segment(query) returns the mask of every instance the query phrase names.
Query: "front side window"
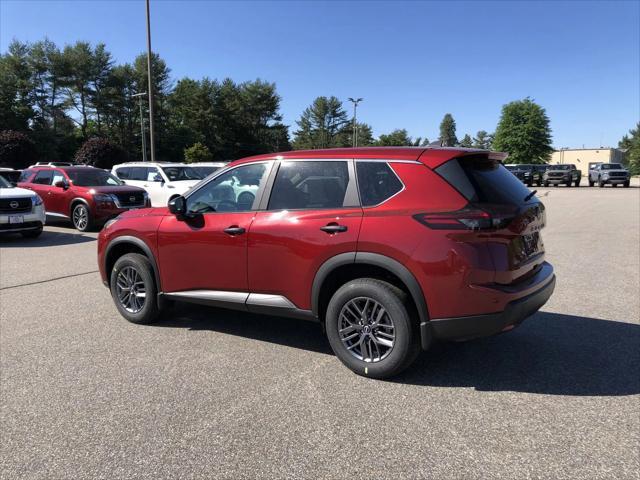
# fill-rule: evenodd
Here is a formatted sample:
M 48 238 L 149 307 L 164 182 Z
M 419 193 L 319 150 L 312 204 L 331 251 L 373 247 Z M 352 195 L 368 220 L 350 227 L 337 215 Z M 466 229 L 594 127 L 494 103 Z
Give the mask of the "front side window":
M 286 161 L 281 163 L 272 190 L 268 206 L 269 210 L 317 209 L 338 208 L 345 206 L 349 181 L 348 161 Z
M 168 177 L 169 181 L 201 180 L 203 177 L 195 170 L 191 167 L 183 166 L 172 166 L 168 167 L 162 167 L 164 174 Z
M 151 167 L 147 169 L 147 176 L 146 181 L 151 182 L 162 182 L 163 178 L 157 168 Z
M 257 193 L 266 180 L 268 165 L 263 163 L 243 165 L 223 173 L 200 188 L 187 198 L 187 210 L 192 213 L 202 214 L 216 212 L 238 212 L 251 211 L 255 204 Z
M 49 170 L 42 170 L 38 172 L 33 180 L 33 184 L 50 185 L 51 183 L 52 178 L 53 174 L 53 171 Z
M 146 167 L 131 167 L 127 179 L 135 181 L 147 181 L 147 174 L 148 168 Z
M 363 207 L 378 205 L 402 190 L 403 185 L 387 163 L 378 161 L 374 162 L 358 161 L 356 166 L 361 202 Z
M 51 184 L 55 186 L 57 182 L 63 182 L 66 180 L 64 175 L 59 171 L 54 171 L 52 181 L 51 179 Z

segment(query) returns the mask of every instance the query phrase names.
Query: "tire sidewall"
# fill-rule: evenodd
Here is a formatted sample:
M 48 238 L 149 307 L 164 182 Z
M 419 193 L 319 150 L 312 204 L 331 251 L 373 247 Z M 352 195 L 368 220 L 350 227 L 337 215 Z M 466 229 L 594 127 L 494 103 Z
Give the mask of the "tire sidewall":
M 371 279 L 361 279 L 350 282 L 338 289 L 329 302 L 325 318 L 325 323 L 328 339 L 335 354 L 348 368 L 360 375 L 373 378 L 385 378 L 400 372 L 406 365 L 408 359 L 413 358 L 413 351 L 415 339 L 415 333 L 411 323 L 411 318 L 402 298 L 396 295 L 389 284 Z M 346 348 L 339 337 L 338 328 L 339 315 L 346 302 L 358 297 L 369 297 L 379 302 L 386 310 L 392 319 L 396 336 L 393 348 L 386 358 L 377 362 L 365 362 L 354 357 Z
M 158 312 L 156 300 L 157 290 L 151 264 L 145 257 L 139 254 L 126 254 L 118 259 L 115 263 L 110 278 L 110 291 L 114 302 L 119 312 L 124 318 L 130 322 L 138 324 L 145 324 L 152 323 L 157 316 Z M 144 283 L 146 292 L 145 303 L 141 311 L 136 313 L 128 312 L 121 304 L 117 295 L 116 284 L 118 272 L 128 266 L 135 268 L 140 275 Z

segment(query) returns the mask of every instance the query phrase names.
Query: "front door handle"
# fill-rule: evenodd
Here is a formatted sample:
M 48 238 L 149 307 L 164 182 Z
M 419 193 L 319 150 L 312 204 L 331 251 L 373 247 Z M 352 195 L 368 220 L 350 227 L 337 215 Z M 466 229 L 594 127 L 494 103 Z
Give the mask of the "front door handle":
M 247 231 L 243 228 L 235 225 L 224 229 L 224 232 L 232 236 L 243 234 Z
M 340 225 L 334 222 L 332 222 L 320 228 L 320 230 L 321 230 L 329 234 L 333 234 L 342 232 L 346 232 L 348 230 L 347 226 L 343 225 Z

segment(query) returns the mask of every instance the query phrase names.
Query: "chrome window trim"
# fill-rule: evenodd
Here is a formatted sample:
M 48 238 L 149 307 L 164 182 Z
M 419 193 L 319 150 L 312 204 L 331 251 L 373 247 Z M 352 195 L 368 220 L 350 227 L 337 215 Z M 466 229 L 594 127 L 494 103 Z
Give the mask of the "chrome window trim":
M 171 292 L 163 292 L 163 295 L 177 299 L 185 299 L 202 300 L 219 302 L 241 304 L 287 309 L 297 309 L 296 305 L 283 295 L 242 292 L 212 290 L 203 290 L 194 290 Z

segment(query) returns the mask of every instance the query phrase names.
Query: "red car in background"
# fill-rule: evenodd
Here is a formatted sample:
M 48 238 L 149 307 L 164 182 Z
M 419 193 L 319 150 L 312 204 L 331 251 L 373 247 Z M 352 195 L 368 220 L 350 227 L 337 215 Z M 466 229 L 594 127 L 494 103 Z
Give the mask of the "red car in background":
M 150 206 L 148 196 L 144 189 L 126 185 L 110 173 L 102 169 L 86 166 L 60 167 L 36 167 L 25 170 L 20 177 L 19 186 L 37 192 L 44 202 L 47 215 L 70 219 L 77 230 L 84 231 L 100 226 L 110 219 L 128 210 Z
M 449 148 L 356 148 L 289 152 L 259 156 L 233 162 L 164 207 L 128 212 L 107 223 L 98 238 L 98 262 L 101 276 L 122 316 L 134 323 L 152 323 L 168 302 L 183 301 L 316 321 L 323 326 L 335 355 L 349 368 L 360 375 L 383 378 L 398 374 L 435 340 L 466 340 L 511 330 L 545 304 L 555 288 L 555 274 L 547 261 L 540 231 L 545 225 L 546 211 L 541 201 L 501 164 L 504 155 L 481 150 Z

